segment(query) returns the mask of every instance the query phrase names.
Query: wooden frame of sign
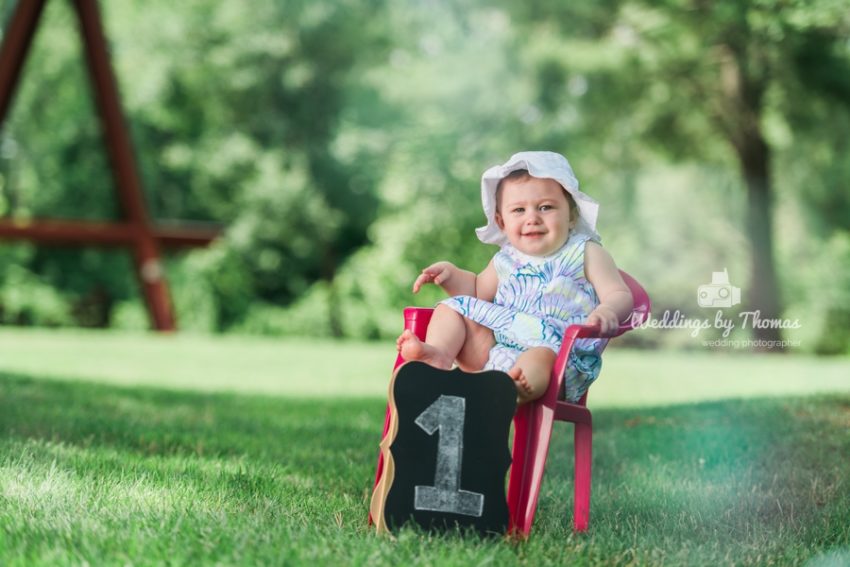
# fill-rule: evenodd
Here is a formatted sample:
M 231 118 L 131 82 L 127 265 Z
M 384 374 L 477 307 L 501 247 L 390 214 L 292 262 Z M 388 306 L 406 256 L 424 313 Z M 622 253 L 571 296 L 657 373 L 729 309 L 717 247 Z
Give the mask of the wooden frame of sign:
M 394 531 L 410 521 L 427 530 L 471 529 L 483 535 L 505 535 L 509 524 L 509 514 L 505 491 L 505 480 L 511 461 L 508 443 L 511 422 L 515 412 L 517 392 L 513 381 L 504 372 L 492 371 L 467 373 L 457 369 L 449 371 L 436 369 L 421 362 L 411 362 L 402 366 L 390 384 L 389 401 L 391 416 L 390 428 L 381 445 L 385 466 L 373 493 L 370 511 L 378 532 Z

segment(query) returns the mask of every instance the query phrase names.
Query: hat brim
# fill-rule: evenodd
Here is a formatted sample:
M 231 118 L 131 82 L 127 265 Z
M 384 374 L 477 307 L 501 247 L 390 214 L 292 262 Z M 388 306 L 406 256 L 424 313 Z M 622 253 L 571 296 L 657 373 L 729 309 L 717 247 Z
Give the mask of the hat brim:
M 483 243 L 503 246 L 509 242 L 496 223 L 496 191 L 500 181 L 516 170 L 526 169 L 532 177 L 554 179 L 575 199 L 579 214 L 579 218 L 573 230 L 585 234 L 598 241 L 600 237 L 596 231 L 596 225 L 599 209 L 599 203 L 586 194 L 580 191 L 578 181 L 564 156 L 550 152 L 522 152 L 515 155 L 504 164 L 491 167 L 483 173 L 481 183 L 482 204 L 488 224 L 475 230 L 477 235 Z

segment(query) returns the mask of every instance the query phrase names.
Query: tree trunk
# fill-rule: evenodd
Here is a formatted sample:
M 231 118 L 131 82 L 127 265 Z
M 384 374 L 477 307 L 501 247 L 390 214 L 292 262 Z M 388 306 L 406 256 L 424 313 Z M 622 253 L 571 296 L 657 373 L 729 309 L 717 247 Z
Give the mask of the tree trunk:
M 781 312 L 781 307 L 773 251 L 772 216 L 772 190 L 770 174 L 770 150 L 760 131 L 756 129 L 747 134 L 736 148 L 746 187 L 748 204 L 746 228 L 751 245 L 751 264 L 749 289 L 742 292 L 742 302 L 748 311 L 757 311 L 762 323 L 769 319 L 779 319 Z M 781 340 L 781 329 L 754 325 L 752 316 L 748 321 L 754 340 L 777 341 Z M 784 350 L 778 345 L 770 349 L 764 345 L 759 350 Z
M 718 123 L 736 151 L 747 194 L 746 232 L 750 243 L 750 274 L 749 287 L 742 290 L 741 298 L 744 311 L 756 312 L 756 317 L 749 316 L 745 325 L 752 330 L 752 337 L 758 341 L 781 341 L 781 328 L 772 328 L 769 322 L 779 318 L 781 309 L 773 252 L 772 217 L 772 185 L 770 173 L 771 152 L 762 130 L 763 99 L 767 88 L 762 54 L 757 47 L 733 42 L 721 45 L 720 72 L 716 80 L 722 94 L 721 112 L 717 115 Z M 772 345 L 757 345 L 757 350 L 783 351 L 778 342 Z

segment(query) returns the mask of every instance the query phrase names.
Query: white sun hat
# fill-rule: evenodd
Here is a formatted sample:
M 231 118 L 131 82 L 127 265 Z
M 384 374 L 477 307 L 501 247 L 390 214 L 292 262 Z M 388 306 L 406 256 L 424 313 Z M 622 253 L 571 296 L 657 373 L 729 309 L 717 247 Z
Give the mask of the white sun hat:
M 487 225 L 476 229 L 476 233 L 481 242 L 503 246 L 509 242 L 496 223 L 496 190 L 500 181 L 514 171 L 525 168 L 532 177 L 554 179 L 569 193 L 574 197 L 580 215 L 573 231 L 585 234 L 598 241 L 600 237 L 596 231 L 599 203 L 579 190 L 579 183 L 567 159 L 560 154 L 548 151 L 526 151 L 514 154 L 506 163 L 488 168 L 482 176 L 481 185 L 482 203 L 487 220 Z

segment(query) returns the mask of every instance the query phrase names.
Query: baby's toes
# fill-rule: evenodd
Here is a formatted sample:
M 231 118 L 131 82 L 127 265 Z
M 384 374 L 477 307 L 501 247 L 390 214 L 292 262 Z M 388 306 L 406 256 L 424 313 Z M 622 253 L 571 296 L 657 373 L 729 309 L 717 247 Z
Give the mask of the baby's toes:
M 512 378 L 519 388 L 520 387 L 525 393 L 530 393 L 530 388 L 527 380 L 522 371 L 522 369 L 517 367 L 512 369 L 508 371 L 508 375 Z

